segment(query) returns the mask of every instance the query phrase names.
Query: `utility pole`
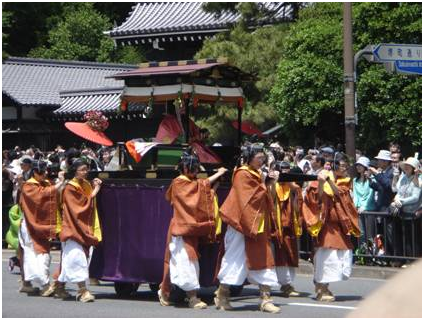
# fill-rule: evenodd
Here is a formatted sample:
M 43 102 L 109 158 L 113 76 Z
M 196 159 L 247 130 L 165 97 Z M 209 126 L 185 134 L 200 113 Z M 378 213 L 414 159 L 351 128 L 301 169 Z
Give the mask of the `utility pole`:
M 352 2 L 343 2 L 343 35 L 344 43 L 343 47 L 344 69 L 344 84 L 345 128 L 345 146 L 347 155 L 355 160 L 355 120 L 354 97 L 354 82 L 353 57 L 352 34 Z

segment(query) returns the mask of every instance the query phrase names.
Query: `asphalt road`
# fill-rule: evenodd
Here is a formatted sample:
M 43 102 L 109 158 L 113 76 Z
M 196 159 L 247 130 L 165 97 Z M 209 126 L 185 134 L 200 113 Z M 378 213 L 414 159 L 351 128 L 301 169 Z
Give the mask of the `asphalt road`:
M 297 290 L 302 293 L 302 297 L 296 298 L 282 298 L 277 291 L 273 293 L 274 302 L 281 307 L 281 314 L 266 314 L 258 311 L 258 289 L 254 286 L 245 287 L 240 297 L 232 298 L 232 305 L 236 307 L 234 311 L 217 311 L 213 305 L 213 292 L 215 288 L 202 288 L 199 295 L 210 306 L 206 310 L 192 310 L 183 305 L 164 307 L 160 306 L 156 296 L 146 284 L 142 284 L 135 296 L 128 299 L 117 299 L 112 283 L 102 282 L 100 286 L 90 286 L 91 291 L 96 297 L 96 302 L 85 304 L 71 299 L 67 301 L 18 293 L 20 274 L 8 272 L 7 263 L 10 253 L 3 251 L 2 260 L 3 279 L 2 288 L 2 317 L 47 317 L 56 318 L 69 317 L 100 318 L 159 317 L 191 318 L 210 317 L 218 318 L 223 317 L 249 318 L 256 317 L 288 317 L 292 318 L 305 317 L 345 317 L 363 299 L 373 291 L 385 283 L 385 280 L 352 278 L 348 281 L 331 284 L 330 288 L 336 296 L 336 301 L 332 303 L 325 303 L 317 302 L 314 297 L 314 289 L 311 276 L 298 275 L 294 284 Z M 71 284 L 66 287 L 74 297 L 76 293 L 76 285 Z M 53 257 L 52 269 L 57 266 L 57 258 Z

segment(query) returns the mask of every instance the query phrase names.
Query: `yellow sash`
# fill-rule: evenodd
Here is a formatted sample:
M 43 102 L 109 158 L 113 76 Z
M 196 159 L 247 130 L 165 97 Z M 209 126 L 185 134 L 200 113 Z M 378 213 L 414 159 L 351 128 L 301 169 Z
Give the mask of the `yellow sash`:
M 93 190 L 90 183 L 88 181 L 84 180 L 82 185 L 81 186 L 78 180 L 79 179 L 74 178 L 68 182 L 71 185 L 79 189 L 88 197 L 90 197 Z M 94 207 L 93 228 L 93 233 L 96 238 L 97 238 L 99 242 L 102 241 L 102 235 L 99 221 L 97 207 L 96 203 L 96 199 L 94 197 Z
M 282 234 L 281 217 L 280 202 L 279 202 L 277 198 L 275 202 L 276 210 L 277 228 L 278 233 L 282 238 Z
M 276 183 L 275 189 L 276 187 L 276 192 L 278 199 L 282 202 L 286 201 L 289 198 L 290 194 L 290 185 L 285 183 L 284 184 Z
M 336 182 L 337 185 L 344 184 L 349 184 L 351 179 L 349 178 L 351 177 L 345 177 L 343 178 L 338 178 Z
M 320 219 L 317 223 L 307 228 L 307 229 L 309 233 L 312 237 L 317 237 L 322 227 L 322 222 Z
M 323 186 L 323 191 L 328 195 L 332 197 L 334 196 L 333 190 L 328 182 L 325 182 Z M 334 175 L 332 171 L 324 170 L 322 171 L 326 173 L 328 173 L 327 174 L 334 183 L 335 181 Z
M 214 214 L 215 220 L 216 230 L 215 234 L 217 235 L 221 234 L 222 222 L 222 220 L 219 214 L 219 211 L 218 198 L 216 194 L 214 196 Z
M 189 181 L 193 181 L 191 179 L 184 175 L 181 175 L 176 178 L 178 178 L 191 182 Z
M 280 202 L 282 202 L 287 201 L 290 195 L 290 185 L 286 183 L 282 184 L 278 183 L 276 183 L 277 205 L 276 211 L 277 213 L 277 222 L 279 230 L 279 231 L 283 229 L 281 227 L 281 215 Z M 298 216 L 298 212 L 294 211 L 296 212 L 293 212 L 293 224 L 295 235 L 298 237 L 302 235 L 302 229 L 300 225 L 299 227 Z M 280 233 L 280 235 L 282 235 L 282 231 Z

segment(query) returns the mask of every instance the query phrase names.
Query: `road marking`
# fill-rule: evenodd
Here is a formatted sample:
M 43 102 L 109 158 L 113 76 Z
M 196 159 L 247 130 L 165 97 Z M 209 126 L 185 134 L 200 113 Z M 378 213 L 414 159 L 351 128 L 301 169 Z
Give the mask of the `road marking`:
M 303 306 L 316 307 L 327 308 L 344 309 L 353 310 L 357 308 L 355 307 L 344 306 L 328 305 L 312 304 L 308 303 L 287 303 L 287 305 Z

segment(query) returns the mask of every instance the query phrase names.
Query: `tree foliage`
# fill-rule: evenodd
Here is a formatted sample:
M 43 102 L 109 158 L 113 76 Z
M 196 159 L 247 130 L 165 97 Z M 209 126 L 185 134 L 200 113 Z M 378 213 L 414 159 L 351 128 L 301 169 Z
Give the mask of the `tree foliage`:
M 3 59 L 7 58 L 8 54 L 5 50 L 5 47 L 7 47 L 7 43 L 9 36 L 8 32 L 11 25 L 12 12 L 3 11 L 2 14 L 2 45 L 3 43 L 2 51 L 2 55 Z
M 92 3 L 80 3 L 74 10 L 67 9 L 63 19 L 49 33 L 47 41 L 48 45 L 39 47 L 32 50 L 29 55 L 35 57 L 70 60 L 97 61 L 101 62 L 120 61 L 122 57 L 129 62 L 135 58 L 136 62 L 140 62 L 142 57 L 136 55 L 136 49 L 126 47 L 126 51 L 118 53 L 114 46 L 113 40 L 103 34 L 103 31 L 111 29 L 112 25 L 108 18 L 95 10 Z
M 300 11 L 299 20 L 291 26 L 283 48 L 284 53 L 277 70 L 277 80 L 273 88 L 269 102 L 278 110 L 278 115 L 288 136 L 295 140 L 301 140 L 309 136 L 312 142 L 311 132 L 315 133 L 325 140 L 329 140 L 335 143 L 344 141 L 343 53 L 342 3 L 316 3 Z M 357 87 L 359 108 L 358 112 L 359 124 L 357 128 L 357 147 L 374 152 L 377 148 L 386 147 L 389 141 L 396 140 L 406 148 L 410 145 L 421 145 L 421 117 L 407 117 L 421 113 L 421 77 L 387 74 L 382 65 L 373 65 L 367 62 L 359 64 L 360 75 Z M 421 5 L 410 3 L 354 3 L 354 34 L 355 52 L 369 44 L 375 44 L 387 42 L 410 43 L 420 43 L 421 35 Z
M 276 115 L 273 109 L 264 102 L 275 80 L 275 69 L 279 60 L 282 56 L 282 48 L 285 36 L 287 32 L 288 26 L 284 24 L 283 25 L 261 28 L 253 32 L 246 32 L 240 25 L 229 33 L 224 33 L 217 35 L 216 39 L 209 40 L 205 41 L 202 50 L 196 54 L 195 58 L 197 59 L 209 57 L 214 58 L 224 56 L 228 58 L 230 63 L 236 66 L 242 70 L 255 76 L 257 81 L 245 84 L 243 89 L 248 101 L 243 113 L 243 118 L 251 120 L 255 123 L 262 129 L 268 129 L 270 126 L 275 125 Z M 207 109 L 211 112 L 199 112 L 198 121 L 210 130 L 212 138 L 216 140 L 225 140 L 226 129 L 230 126 L 230 122 L 237 118 L 236 108 L 218 107 L 219 112 L 212 112 L 214 109 Z
M 127 15 L 134 3 L 109 3 L 59 2 L 57 3 L 4 3 L 3 9 L 11 13 L 12 17 L 8 31 L 10 41 L 3 45 L 3 52 L 15 56 L 27 56 L 60 59 L 121 62 L 126 63 L 138 63 L 145 60 L 140 49 L 128 46 L 116 48 L 110 38 L 102 33 L 112 28 L 114 23 L 121 23 Z
M 422 119 L 421 115 L 422 105 L 422 77 L 391 74 L 387 73 L 382 65 L 372 65 L 363 60 L 359 66 L 359 81 L 357 85 L 358 101 L 359 132 L 357 141 L 362 148 L 375 150 L 381 147 L 386 147 L 389 141 L 395 141 L 400 142 L 406 156 L 422 144 Z M 420 3 L 358 3 L 354 8 L 355 50 L 359 50 L 369 44 L 392 43 L 421 44 L 422 32 L 422 7 Z

